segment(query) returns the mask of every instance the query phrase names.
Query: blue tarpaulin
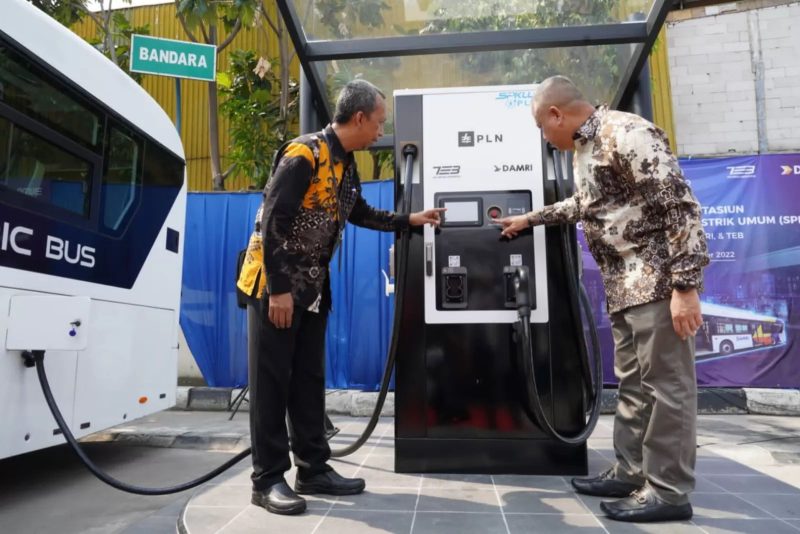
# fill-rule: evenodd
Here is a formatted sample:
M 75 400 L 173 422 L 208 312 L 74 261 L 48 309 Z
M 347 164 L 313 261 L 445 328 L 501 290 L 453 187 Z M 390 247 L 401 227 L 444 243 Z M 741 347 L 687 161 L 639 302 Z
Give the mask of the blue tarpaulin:
M 243 386 L 247 384 L 246 313 L 236 306 L 235 269 L 238 252 L 246 246 L 261 198 L 261 193 L 190 193 L 188 197 L 180 323 L 191 351 L 208 385 L 220 387 Z M 388 271 L 389 248 L 394 241 L 394 235 L 347 225 L 341 249 L 331 262 L 331 277 L 333 308 L 329 316 L 326 340 L 327 387 L 378 390 L 391 333 L 393 297 L 385 297 L 382 270 Z M 364 183 L 363 194 L 369 205 L 386 210 L 393 210 L 393 181 Z

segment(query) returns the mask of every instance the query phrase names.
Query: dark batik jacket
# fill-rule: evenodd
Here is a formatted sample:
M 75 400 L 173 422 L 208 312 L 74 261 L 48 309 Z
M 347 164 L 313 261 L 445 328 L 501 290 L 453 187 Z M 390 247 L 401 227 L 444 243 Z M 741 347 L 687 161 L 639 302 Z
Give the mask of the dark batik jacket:
M 408 228 L 408 216 L 375 209 L 368 205 L 362 196 L 362 189 L 353 154 L 345 152 L 332 128 L 328 126 L 324 131 L 299 137 L 286 146 L 264 191 L 264 199 L 257 215 L 247 254 L 238 283 L 239 288 L 249 295 L 263 296 L 265 291 L 270 294 L 292 293 L 296 305 L 315 311 L 329 304 L 328 265 L 339 242 L 345 221 L 364 227 L 384 231 L 396 231 Z
M 631 307 L 668 298 L 676 284 L 702 289 L 702 269 L 709 261 L 699 204 L 685 180 L 663 131 L 648 121 L 638 116 L 601 107 L 596 110 L 575 134 L 575 152 L 573 162 L 576 190 L 572 197 L 534 212 L 532 217 L 534 224 L 549 224 L 582 222 L 587 244 L 600 269 L 604 282 L 609 312 L 613 313 Z

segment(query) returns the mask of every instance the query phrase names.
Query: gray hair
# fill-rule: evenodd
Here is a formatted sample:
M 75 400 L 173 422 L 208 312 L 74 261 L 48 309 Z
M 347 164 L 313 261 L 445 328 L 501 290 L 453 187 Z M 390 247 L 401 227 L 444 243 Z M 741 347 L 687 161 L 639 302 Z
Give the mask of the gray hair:
M 334 122 L 341 124 L 346 124 L 359 110 L 368 116 L 377 108 L 378 96 L 385 98 L 385 95 L 378 88 L 368 81 L 362 79 L 359 79 L 348 82 L 341 91 L 338 98 L 334 115 Z
M 567 76 L 557 75 L 548 78 L 541 82 L 534 97 L 535 104 L 538 106 L 549 106 L 564 107 L 576 102 L 586 102 L 584 96 L 574 83 Z

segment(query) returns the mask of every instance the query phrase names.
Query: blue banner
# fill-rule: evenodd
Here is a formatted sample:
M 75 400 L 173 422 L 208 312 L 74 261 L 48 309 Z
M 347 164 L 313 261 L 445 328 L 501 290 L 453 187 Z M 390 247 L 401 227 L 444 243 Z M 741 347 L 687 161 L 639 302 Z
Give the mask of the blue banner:
M 696 338 L 698 384 L 702 386 L 739 386 L 784 388 L 800 386 L 800 348 L 797 344 L 797 334 L 800 323 L 800 170 L 800 153 L 713 159 L 681 160 L 681 166 L 703 208 L 703 224 L 708 242 L 711 264 L 705 269 L 705 292 L 701 295 L 704 323 Z M 613 383 L 613 343 L 609 319 L 605 313 L 605 298 L 596 265 L 583 244 L 584 276 L 598 323 L 603 351 L 605 376 Z
M 800 153 L 713 159 L 681 160 L 681 165 L 703 208 L 703 221 L 712 262 L 705 271 L 705 293 L 701 296 L 705 322 L 697 337 L 697 373 L 700 386 L 800 387 L 800 346 L 797 341 L 800 313 Z M 241 386 L 247 384 L 246 325 L 244 312 L 236 308 L 234 289 L 235 258 L 248 239 L 261 194 L 192 193 L 188 198 L 181 322 L 188 344 L 208 384 L 215 386 Z M 394 235 L 348 226 L 340 253 L 331 263 L 333 306 L 326 337 L 327 387 L 375 390 L 379 386 L 391 333 L 393 298 L 385 296 L 382 270 L 388 270 L 388 251 Z M 607 381 L 613 383 L 613 342 L 599 270 L 584 245 L 584 279 L 598 324 Z M 370 205 L 389 210 L 393 207 L 393 182 L 364 183 L 364 194 Z
M 220 387 L 240 387 L 247 384 L 247 339 L 246 312 L 237 307 L 234 282 L 237 254 L 247 244 L 261 197 L 260 193 L 190 193 L 188 197 L 180 323 L 190 349 L 208 385 Z M 389 247 L 394 243 L 394 235 L 356 227 L 348 224 L 341 247 L 330 264 L 333 308 L 329 315 L 326 342 L 327 387 L 376 390 L 379 386 L 391 334 L 393 298 L 385 296 L 382 270 L 388 271 Z M 362 193 L 369 204 L 380 209 L 393 210 L 393 181 L 364 183 Z

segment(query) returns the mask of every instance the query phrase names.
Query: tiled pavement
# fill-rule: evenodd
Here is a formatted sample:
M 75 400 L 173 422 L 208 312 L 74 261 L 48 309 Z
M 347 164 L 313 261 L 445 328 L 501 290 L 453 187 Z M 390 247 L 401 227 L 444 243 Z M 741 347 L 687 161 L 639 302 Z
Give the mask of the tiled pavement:
M 277 532 L 314 534 L 383 532 L 417 534 L 424 533 L 514 533 L 597 532 L 710 533 L 737 532 L 778 534 L 800 533 L 800 440 L 790 431 L 800 428 L 796 418 L 701 417 L 698 442 L 697 487 L 692 497 L 695 517 L 687 522 L 642 525 L 618 523 L 604 518 L 599 509 L 600 498 L 580 496 L 570 490 L 568 478 L 507 475 L 420 475 L 396 474 L 393 470 L 393 419 L 382 419 L 368 443 L 353 455 L 332 463 L 341 474 L 366 478 L 367 492 L 356 496 L 308 499 L 308 511 L 302 516 L 276 516 L 250 504 L 249 463 L 244 461 L 227 479 L 200 488 L 186 505 L 177 523 L 181 531 L 194 534 Z M 612 465 L 611 418 L 603 417 L 590 441 L 589 466 L 592 474 Z M 341 417 L 334 422 L 343 430 L 332 442 L 334 448 L 355 439 L 368 420 Z M 294 471 L 286 476 L 290 485 L 294 480 Z

